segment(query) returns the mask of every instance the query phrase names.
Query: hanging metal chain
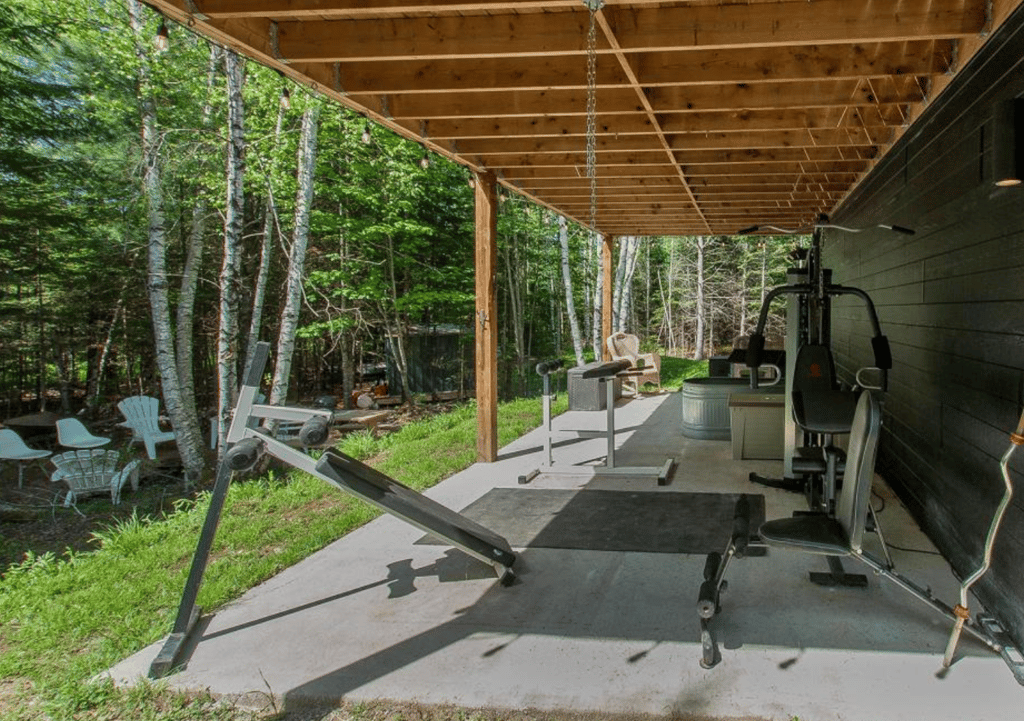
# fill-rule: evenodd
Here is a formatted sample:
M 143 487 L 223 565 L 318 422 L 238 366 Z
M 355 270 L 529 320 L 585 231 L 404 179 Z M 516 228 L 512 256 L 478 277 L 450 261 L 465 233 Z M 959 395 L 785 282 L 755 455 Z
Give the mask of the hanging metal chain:
M 590 212 L 589 225 L 596 234 L 597 192 L 596 141 L 596 101 L 597 79 L 596 30 L 596 14 L 603 5 L 603 0 L 583 0 L 589 11 L 589 27 L 587 43 L 587 93 L 586 116 L 586 170 L 590 188 Z

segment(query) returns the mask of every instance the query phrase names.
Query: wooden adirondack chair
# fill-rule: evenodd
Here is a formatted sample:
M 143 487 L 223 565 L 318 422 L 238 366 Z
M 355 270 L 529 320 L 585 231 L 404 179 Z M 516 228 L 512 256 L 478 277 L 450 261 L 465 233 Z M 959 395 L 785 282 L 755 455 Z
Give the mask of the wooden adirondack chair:
M 131 482 L 133 490 L 137 490 L 140 460 L 132 460 L 123 468 L 118 471 L 117 466 L 121 459 L 121 455 L 118 451 L 98 449 L 69 451 L 55 456 L 51 459 L 57 469 L 50 478 L 54 482 L 63 481 L 69 489 L 64 502 L 65 507 L 72 505 L 81 496 L 109 492 L 114 505 L 119 504 L 121 491 L 126 482 Z
M 643 354 L 639 352 L 639 342 L 637 336 L 621 332 L 617 332 L 607 338 L 606 345 L 613 360 L 628 359 L 631 363 L 631 370 L 642 370 L 641 374 L 637 376 L 628 376 L 624 382 L 634 385 L 634 392 L 638 393 L 641 386 L 645 383 L 655 383 L 661 390 L 660 367 L 660 356 L 652 353 Z
M 153 397 L 143 396 L 133 396 L 124 399 L 118 403 L 119 410 L 127 419 L 119 425 L 128 426 L 133 432 L 132 443 L 144 443 L 150 460 L 156 460 L 156 445 L 163 442 L 176 440 L 175 432 L 161 430 L 159 426 L 159 400 Z

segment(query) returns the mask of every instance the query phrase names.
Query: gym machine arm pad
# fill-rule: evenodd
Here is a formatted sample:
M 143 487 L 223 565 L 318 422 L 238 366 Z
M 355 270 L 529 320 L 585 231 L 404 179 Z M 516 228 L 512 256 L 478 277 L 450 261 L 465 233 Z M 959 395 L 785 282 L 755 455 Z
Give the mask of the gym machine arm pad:
M 875 366 L 880 369 L 885 370 L 892 370 L 892 359 L 891 352 L 887 337 L 884 335 L 876 335 L 871 341 L 875 359 Z
M 746 366 L 750 368 L 759 368 L 762 363 L 765 344 L 765 336 L 760 333 L 755 333 L 750 336 L 746 356 Z

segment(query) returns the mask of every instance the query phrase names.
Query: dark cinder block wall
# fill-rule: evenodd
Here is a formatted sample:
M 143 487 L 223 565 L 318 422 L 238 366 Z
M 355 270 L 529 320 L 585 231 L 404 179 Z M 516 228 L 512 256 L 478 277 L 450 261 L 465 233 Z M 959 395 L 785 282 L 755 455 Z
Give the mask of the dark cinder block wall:
M 983 542 L 1004 487 L 998 466 L 1024 405 L 1024 187 L 1001 189 L 992 185 L 991 148 L 993 106 L 1001 99 L 1024 96 L 1024 13 L 1019 9 L 926 112 L 841 206 L 832 221 L 853 227 L 892 222 L 917 230 L 913 238 L 882 230 L 853 235 L 830 230 L 824 244 L 825 265 L 834 269 L 835 282 L 865 289 L 873 298 L 894 356 L 878 468 L 962 578 L 981 563 Z M 974 587 L 983 604 L 1005 623 L 1018 644 L 1024 644 L 1024 447 L 1010 465 L 1016 492 L 998 537 L 992 570 Z M 871 365 L 870 329 L 861 304 L 848 300 L 835 305 L 833 334 L 840 373 L 849 381 L 858 367 Z

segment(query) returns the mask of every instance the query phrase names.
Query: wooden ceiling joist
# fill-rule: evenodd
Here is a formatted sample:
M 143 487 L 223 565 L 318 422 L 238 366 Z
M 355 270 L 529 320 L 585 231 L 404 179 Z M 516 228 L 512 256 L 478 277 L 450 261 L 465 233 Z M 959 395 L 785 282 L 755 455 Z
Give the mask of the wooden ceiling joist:
M 703 50 L 631 54 L 629 61 L 641 86 L 648 87 L 815 80 L 823 77 L 852 80 L 871 77 L 932 75 L 947 72 L 952 66 L 955 43 L 949 40 L 919 41 L 857 45 L 798 46 L 786 48 L 752 48 L 739 53 L 729 50 Z M 499 89 L 530 91 L 586 88 L 587 79 L 584 63 L 568 63 L 564 58 L 532 57 L 521 60 L 513 77 L 508 77 L 508 63 L 506 58 L 484 58 L 420 61 L 396 60 L 367 63 L 340 62 L 338 74 L 339 87 L 351 94 L 447 93 Z M 614 58 L 603 55 L 598 57 L 596 82 L 601 89 L 630 87 L 630 81 Z M 292 63 L 298 69 L 308 72 L 315 63 Z
M 817 0 L 803 3 L 800 13 L 773 3 L 706 5 L 673 2 L 665 5 L 609 6 L 602 11 L 624 52 L 669 52 L 680 49 L 731 50 L 801 45 L 856 44 L 892 41 L 939 40 L 970 36 L 982 32 L 986 23 L 986 2 L 935 2 L 931 0 L 903 0 L 897 4 L 866 0 Z M 515 13 L 516 3 L 508 3 L 509 13 L 404 18 L 401 22 L 383 22 L 379 19 L 285 19 L 249 18 L 209 20 L 226 31 L 231 23 L 244 22 L 263 24 L 275 23 L 277 53 L 289 62 L 350 62 L 363 61 L 546 57 L 585 54 L 588 14 L 581 0 L 575 9 L 554 8 L 544 13 Z M 599 41 L 598 52 L 614 52 L 607 43 Z
M 727 233 L 765 219 L 796 226 L 834 208 L 913 122 L 1021 0 L 605 0 L 596 13 L 596 229 L 605 234 Z M 346 106 L 477 171 L 492 170 L 503 185 L 576 220 L 590 218 L 590 180 L 586 176 L 588 7 L 578 0 L 150 0 L 159 11 L 271 67 Z

